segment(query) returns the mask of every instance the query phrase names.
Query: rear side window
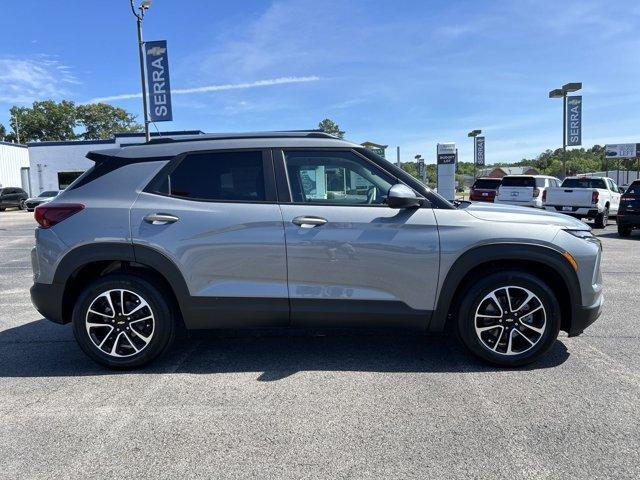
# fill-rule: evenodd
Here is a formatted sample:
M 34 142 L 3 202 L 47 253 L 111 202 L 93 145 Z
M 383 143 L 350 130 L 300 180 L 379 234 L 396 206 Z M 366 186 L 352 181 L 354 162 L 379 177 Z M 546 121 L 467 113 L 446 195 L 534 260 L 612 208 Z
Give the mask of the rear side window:
M 640 183 L 634 183 L 636 182 L 632 183 L 626 191 L 625 193 L 632 195 L 640 195 Z
M 507 187 L 536 187 L 536 179 L 533 177 L 511 177 L 507 176 L 502 179 L 501 185 Z
M 266 200 L 262 152 L 258 151 L 203 153 L 187 155 L 169 175 L 161 189 L 173 196 L 197 200 L 222 201 L 262 201 Z
M 596 178 L 582 177 L 584 178 L 568 178 L 563 181 L 562 186 L 564 188 L 588 188 L 607 189 L 604 179 Z
M 500 179 L 479 179 L 474 182 L 473 187 L 475 189 L 497 189 L 501 182 Z

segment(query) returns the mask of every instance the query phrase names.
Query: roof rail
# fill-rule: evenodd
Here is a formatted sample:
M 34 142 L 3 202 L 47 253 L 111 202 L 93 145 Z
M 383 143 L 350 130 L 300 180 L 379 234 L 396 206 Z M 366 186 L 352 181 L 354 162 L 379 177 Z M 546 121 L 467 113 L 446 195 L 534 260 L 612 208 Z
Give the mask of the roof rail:
M 340 140 L 335 136 L 319 130 L 290 130 L 288 131 L 258 132 L 238 133 L 216 134 L 205 134 L 190 136 L 171 137 L 171 136 L 153 138 L 148 142 L 146 142 L 147 145 L 171 143 L 218 140 L 247 139 L 270 138 L 323 138 Z

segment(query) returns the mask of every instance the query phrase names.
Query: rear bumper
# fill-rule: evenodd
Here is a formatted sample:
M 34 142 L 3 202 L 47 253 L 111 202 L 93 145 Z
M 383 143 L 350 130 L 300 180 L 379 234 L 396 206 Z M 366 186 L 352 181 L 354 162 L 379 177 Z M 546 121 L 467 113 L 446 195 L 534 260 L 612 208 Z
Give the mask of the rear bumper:
M 640 227 L 640 213 L 633 213 L 619 212 L 617 219 L 617 224 L 634 227 Z
M 53 284 L 34 283 L 30 290 L 31 299 L 34 306 L 42 316 L 56 323 L 63 324 L 70 322 L 62 317 L 62 299 L 63 289 L 61 285 Z
M 575 308 L 573 312 L 570 330 L 568 332 L 569 337 L 578 336 L 600 316 L 604 302 L 604 296 L 600 295 L 597 301 L 592 305 L 587 307 L 581 306 Z
M 578 219 L 583 218 L 595 218 L 599 212 L 597 208 L 585 207 L 572 207 L 572 211 L 564 211 L 563 206 L 553 205 L 546 205 L 545 208 L 546 210 L 571 216 Z

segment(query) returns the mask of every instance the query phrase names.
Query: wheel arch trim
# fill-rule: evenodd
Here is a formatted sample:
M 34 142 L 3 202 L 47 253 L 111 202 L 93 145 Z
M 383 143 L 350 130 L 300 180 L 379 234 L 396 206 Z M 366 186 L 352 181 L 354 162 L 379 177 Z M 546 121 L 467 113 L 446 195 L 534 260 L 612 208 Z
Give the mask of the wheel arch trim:
M 162 275 L 172 289 L 180 308 L 184 312 L 189 296 L 189 292 L 186 281 L 178 268 L 169 257 L 153 247 L 123 242 L 98 242 L 77 247 L 70 251 L 60 260 L 52 282 L 66 289 L 69 280 L 73 274 L 86 265 L 101 261 L 112 261 L 135 262 L 156 271 Z
M 453 300 L 458 289 L 462 284 L 471 270 L 484 264 L 499 261 L 517 261 L 534 262 L 553 269 L 559 274 L 567 289 L 572 312 L 581 306 L 581 293 L 578 277 L 568 261 L 562 256 L 563 252 L 548 245 L 515 243 L 496 243 L 473 247 L 459 256 L 448 271 L 440 289 L 434 314 L 429 326 L 429 332 L 440 332 L 444 330 Z M 571 322 L 572 318 L 567 320 Z

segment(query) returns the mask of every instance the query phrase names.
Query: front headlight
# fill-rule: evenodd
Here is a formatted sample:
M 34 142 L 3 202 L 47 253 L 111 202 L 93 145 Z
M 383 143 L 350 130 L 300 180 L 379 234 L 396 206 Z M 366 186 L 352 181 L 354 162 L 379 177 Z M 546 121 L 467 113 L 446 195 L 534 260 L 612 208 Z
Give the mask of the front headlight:
M 591 231 L 592 230 L 572 229 L 564 229 L 566 232 L 576 237 L 586 239 L 594 239 L 596 238 Z

